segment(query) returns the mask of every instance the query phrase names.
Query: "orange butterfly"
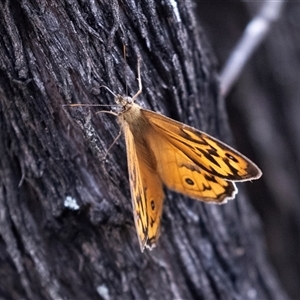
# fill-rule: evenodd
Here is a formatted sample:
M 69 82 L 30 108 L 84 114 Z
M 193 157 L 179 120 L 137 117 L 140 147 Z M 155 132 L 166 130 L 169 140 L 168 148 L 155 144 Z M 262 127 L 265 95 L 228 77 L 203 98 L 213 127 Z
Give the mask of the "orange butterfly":
M 229 146 L 215 138 L 194 128 L 152 111 L 144 109 L 134 102 L 142 90 L 142 86 L 140 74 L 140 66 L 138 63 L 138 74 L 139 90 L 132 98 L 119 95 L 115 95 L 115 101 L 122 106 L 122 110 L 118 115 L 118 120 L 121 125 L 125 138 L 126 143 L 129 177 L 135 224 L 142 252 L 145 247 L 151 248 L 155 246 L 158 238 L 164 198 L 163 185 L 175 191 L 204 202 L 222 204 L 235 197 L 237 190 L 234 182 L 258 179 L 262 174 L 261 170 L 250 160 Z
M 134 102 L 142 90 L 142 86 L 140 74 L 140 65 L 138 60 L 138 74 L 139 90 L 132 98 L 114 94 L 107 88 L 115 97 L 115 102 L 122 106 L 122 111 L 116 114 L 125 136 L 130 186 L 135 224 L 140 245 L 142 252 L 145 247 L 152 249 L 156 244 L 158 239 L 164 198 L 163 185 L 170 189 L 206 203 L 222 204 L 235 197 L 237 190 L 234 182 L 258 179 L 262 174 L 261 170 L 250 160 L 229 146 L 215 138 L 194 128 L 152 111 L 144 109 Z

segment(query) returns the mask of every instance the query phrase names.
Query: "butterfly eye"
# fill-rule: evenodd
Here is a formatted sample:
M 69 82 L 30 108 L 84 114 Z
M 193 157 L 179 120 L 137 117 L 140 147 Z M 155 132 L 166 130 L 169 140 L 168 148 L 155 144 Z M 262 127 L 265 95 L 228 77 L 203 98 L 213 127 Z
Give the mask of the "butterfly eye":
M 237 163 L 238 161 L 235 157 L 228 153 L 224 154 L 226 155 L 226 157 L 233 161 Z

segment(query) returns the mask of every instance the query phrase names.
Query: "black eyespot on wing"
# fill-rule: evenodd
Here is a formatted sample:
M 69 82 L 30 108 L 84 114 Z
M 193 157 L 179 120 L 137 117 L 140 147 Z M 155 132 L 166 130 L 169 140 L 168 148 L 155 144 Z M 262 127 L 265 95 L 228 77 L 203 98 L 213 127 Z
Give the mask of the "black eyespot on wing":
M 195 184 L 193 180 L 188 177 L 187 177 L 184 179 L 187 184 L 191 186 L 195 186 L 193 185 Z
M 150 201 L 151 209 L 154 211 L 156 207 L 155 208 L 155 203 L 153 199 Z
M 225 156 L 231 160 L 237 163 L 238 161 L 236 158 L 229 153 L 225 153 Z

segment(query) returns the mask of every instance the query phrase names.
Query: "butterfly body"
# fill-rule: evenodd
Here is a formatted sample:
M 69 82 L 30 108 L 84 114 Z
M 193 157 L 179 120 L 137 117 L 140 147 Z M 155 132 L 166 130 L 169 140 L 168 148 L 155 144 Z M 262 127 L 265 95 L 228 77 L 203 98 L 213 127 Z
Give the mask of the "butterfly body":
M 229 146 L 209 135 L 194 128 L 152 111 L 144 109 L 135 103 L 133 98 L 116 95 L 116 102 L 122 105 L 123 109 L 118 115 L 118 120 L 122 128 L 126 142 L 129 178 L 135 223 L 142 252 L 145 247 L 151 248 L 155 246 L 158 238 L 164 198 L 163 186 L 198 200 L 208 203 L 222 204 L 235 197 L 237 190 L 234 182 L 255 179 L 261 177 L 261 172 L 257 166 L 247 158 Z

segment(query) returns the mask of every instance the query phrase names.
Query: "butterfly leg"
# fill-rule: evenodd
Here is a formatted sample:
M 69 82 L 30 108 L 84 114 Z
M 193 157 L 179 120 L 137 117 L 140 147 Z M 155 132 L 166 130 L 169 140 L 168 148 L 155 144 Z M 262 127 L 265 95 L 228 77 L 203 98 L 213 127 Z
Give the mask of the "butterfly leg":
M 121 128 L 118 134 L 112 143 L 107 150 L 102 160 L 105 161 L 107 156 L 111 149 L 116 143 L 118 139 L 119 139 L 122 134 L 122 131 Z
M 115 144 L 120 137 L 122 133 L 122 131 L 120 130 L 117 136 L 114 140 L 112 144 L 110 145 L 102 159 L 101 164 L 102 167 L 104 171 L 107 176 L 108 177 L 109 177 L 109 173 L 107 171 L 105 163 L 106 159 L 107 156 L 111 149 Z

